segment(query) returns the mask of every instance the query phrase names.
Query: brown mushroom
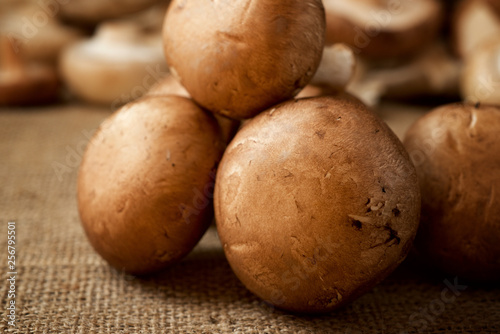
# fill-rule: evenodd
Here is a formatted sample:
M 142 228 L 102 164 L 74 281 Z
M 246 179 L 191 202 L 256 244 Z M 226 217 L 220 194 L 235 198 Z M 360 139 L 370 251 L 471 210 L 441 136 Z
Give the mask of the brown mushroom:
M 500 129 L 500 107 L 456 103 L 437 108 L 424 116 L 414 123 L 407 133 L 404 142 L 417 170 L 422 196 L 422 213 L 421 222 L 415 242 L 415 249 L 423 261 L 460 278 L 479 281 L 500 281 L 500 197 L 498 193 L 500 186 L 500 143 L 498 136 Z
M 345 94 L 341 95 L 292 100 L 273 107 L 250 120 L 237 134 L 226 150 L 218 171 L 214 195 L 217 229 L 227 258 L 233 270 L 246 287 L 262 299 L 282 309 L 298 312 L 328 312 L 348 303 L 370 289 L 384 278 L 403 261 L 410 248 L 417 229 L 420 211 L 420 197 L 416 172 L 402 144 L 387 125 L 355 98 Z
M 250 118 L 270 106 L 294 96 L 311 80 L 319 64 L 324 44 L 324 10 L 320 0 L 290 0 L 286 2 L 274 0 L 262 0 L 229 2 L 204 0 L 196 1 L 173 0 L 165 18 L 164 33 L 165 54 L 172 72 L 180 81 L 196 102 L 209 110 L 235 119 Z
M 211 114 L 202 110 L 188 98 L 174 96 L 148 96 L 127 105 L 115 113 L 102 124 L 88 145 L 78 174 L 78 203 L 81 220 L 86 233 L 94 249 L 115 268 L 134 274 L 145 274 L 157 271 L 181 259 L 194 247 L 213 219 L 212 194 L 216 169 L 225 147 L 218 124 Z
M 51 67 L 46 65 L 27 63 L 20 59 L 19 54 L 15 52 L 14 45 L 16 42 L 5 36 L 0 36 L 0 106 L 11 105 L 31 105 L 44 104 L 53 102 L 57 99 L 60 87 L 58 77 L 55 70 Z

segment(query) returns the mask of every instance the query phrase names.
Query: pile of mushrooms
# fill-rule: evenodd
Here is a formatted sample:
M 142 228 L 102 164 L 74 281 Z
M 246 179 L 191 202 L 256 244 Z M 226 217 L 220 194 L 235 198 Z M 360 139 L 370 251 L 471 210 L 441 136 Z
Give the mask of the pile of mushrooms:
M 92 246 L 112 267 L 137 275 L 154 273 L 176 263 L 191 251 L 215 217 L 222 246 L 233 271 L 249 290 L 280 309 L 305 313 L 325 313 L 348 304 L 383 280 L 406 258 L 416 237 L 415 249 L 420 259 L 443 271 L 478 281 L 500 280 L 498 173 L 500 150 L 496 137 L 500 128 L 500 6 L 499 0 L 465 0 L 445 7 L 455 12 L 447 22 L 443 1 L 321 0 L 186 1 L 182 0 L 76 0 L 56 3 L 8 0 L 0 3 L 0 106 L 44 104 L 58 100 L 62 81 L 74 96 L 86 102 L 119 109 L 103 122 L 87 147 L 78 177 L 78 205 L 82 224 Z M 460 93 L 465 102 L 437 108 L 416 122 L 407 133 L 404 146 L 389 127 L 368 107 L 378 105 L 382 99 L 459 99 Z
M 105 122 L 87 149 L 79 175 L 78 194 L 80 217 L 91 244 L 113 267 L 137 274 L 156 272 L 180 259 L 192 248 L 206 228 L 214 204 L 217 229 L 231 267 L 247 288 L 263 299 L 284 310 L 314 313 L 328 312 L 348 303 L 380 282 L 405 259 L 417 230 L 420 204 L 416 172 L 400 141 L 386 125 L 358 99 L 344 92 L 355 71 L 356 60 L 351 49 L 341 43 L 324 49 L 325 13 L 320 0 L 295 0 L 286 2 L 263 0 L 230 3 L 210 1 L 189 2 L 173 0 L 166 15 L 163 33 L 165 55 L 172 73 L 143 98 L 123 107 Z M 219 140 L 228 141 L 220 122 L 215 122 L 210 112 L 236 120 L 249 119 L 229 144 L 220 161 Z M 313 90 L 328 87 L 330 96 L 299 99 L 295 97 L 308 83 Z M 310 274 L 302 279 L 290 277 L 289 267 Z

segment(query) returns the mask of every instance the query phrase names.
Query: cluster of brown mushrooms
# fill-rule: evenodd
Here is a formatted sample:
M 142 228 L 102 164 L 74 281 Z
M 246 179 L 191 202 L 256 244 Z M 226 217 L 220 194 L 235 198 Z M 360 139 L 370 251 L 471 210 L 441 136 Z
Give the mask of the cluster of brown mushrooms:
M 350 303 L 389 275 L 413 249 L 418 259 L 446 272 L 474 282 L 500 281 L 500 145 L 496 135 L 500 129 L 500 0 L 464 0 L 457 4 L 436 0 L 308 0 L 198 1 L 172 0 L 166 12 L 166 2 L 152 1 L 75 1 L 60 6 L 58 20 L 84 27 L 71 33 L 78 40 L 58 47 L 47 64 L 34 66 L 28 52 L 19 57 L 11 38 L 3 38 L 0 79 L 0 104 L 18 104 L 29 101 L 45 102 L 56 96 L 62 80 L 77 97 L 94 104 L 125 105 L 104 121 L 88 145 L 78 176 L 78 203 L 82 224 L 94 249 L 115 268 L 134 274 L 152 274 L 182 259 L 196 245 L 214 218 L 223 249 L 234 272 L 247 288 L 268 303 L 292 312 L 325 313 Z M 464 102 L 448 104 L 433 110 L 413 124 L 402 142 L 371 108 L 382 99 L 457 101 L 461 97 Z M 89 40 L 82 39 L 91 26 L 95 36 Z M 150 7 L 146 11 L 125 20 L 123 16 Z M 2 87 L 16 82 L 13 93 Z M 51 64 L 57 63 L 61 81 Z

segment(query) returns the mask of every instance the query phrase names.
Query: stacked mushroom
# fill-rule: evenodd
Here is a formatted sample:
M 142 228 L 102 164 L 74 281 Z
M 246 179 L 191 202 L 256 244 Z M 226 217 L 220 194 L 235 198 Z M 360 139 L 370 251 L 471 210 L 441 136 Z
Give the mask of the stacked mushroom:
M 342 92 L 326 97 L 294 98 L 312 79 L 319 65 L 324 46 L 325 14 L 321 0 L 294 0 L 286 2 L 267 0 L 230 2 L 173 0 L 166 15 L 163 36 L 166 57 L 171 71 L 192 98 L 162 95 L 173 87 L 164 83 L 146 97 L 124 107 L 105 122 L 87 149 L 79 174 L 78 195 L 82 223 L 93 246 L 112 266 L 137 274 L 156 271 L 178 260 L 191 249 L 207 227 L 212 211 L 212 196 L 214 200 L 217 227 L 227 258 L 236 274 L 251 291 L 280 308 L 302 312 L 327 312 L 346 304 L 370 289 L 389 274 L 407 256 L 417 229 L 420 204 L 416 173 L 400 141 L 380 119 L 356 98 Z M 354 56 L 346 46 L 335 46 L 328 52 L 329 68 L 336 73 L 334 79 L 318 77 L 318 82 L 336 82 L 336 91 L 343 91 L 354 69 Z M 221 156 L 221 130 L 209 112 L 234 119 L 250 119 L 230 143 L 223 156 L 214 182 L 214 173 Z M 294 277 L 291 268 L 308 275 Z

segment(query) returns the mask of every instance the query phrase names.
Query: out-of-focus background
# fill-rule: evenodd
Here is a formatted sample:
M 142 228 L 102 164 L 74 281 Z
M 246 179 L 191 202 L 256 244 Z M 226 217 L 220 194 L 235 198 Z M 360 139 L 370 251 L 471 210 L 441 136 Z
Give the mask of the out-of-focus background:
M 246 290 L 232 273 L 226 261 L 214 227 L 210 229 L 195 250 L 179 264 L 155 276 L 139 278 L 122 274 L 108 266 L 91 248 L 80 225 L 76 204 L 76 176 L 86 144 L 101 121 L 122 105 L 140 97 L 152 89 L 163 92 L 179 92 L 181 88 L 170 76 L 163 52 L 161 30 L 169 0 L 0 0 L 0 249 L 7 249 L 7 221 L 16 221 L 17 235 L 16 328 L 10 327 L 6 321 L 9 284 L 1 283 L 0 331 L 20 333 L 406 333 L 500 333 L 500 290 L 494 286 L 468 286 L 449 276 L 433 273 L 410 257 L 396 272 L 372 291 L 345 308 L 332 314 L 314 317 L 293 315 L 273 309 Z M 337 91 L 336 80 L 346 73 L 346 63 L 355 63 L 346 91 L 356 96 L 376 111 L 400 138 L 416 119 L 437 105 L 464 100 L 474 103 L 500 104 L 500 0 L 324 0 L 327 22 L 325 55 L 316 76 L 304 93 L 311 95 Z M 0 251 L 0 275 L 7 274 L 7 251 Z M 332 51 L 339 42 L 349 45 L 349 52 L 339 54 Z

